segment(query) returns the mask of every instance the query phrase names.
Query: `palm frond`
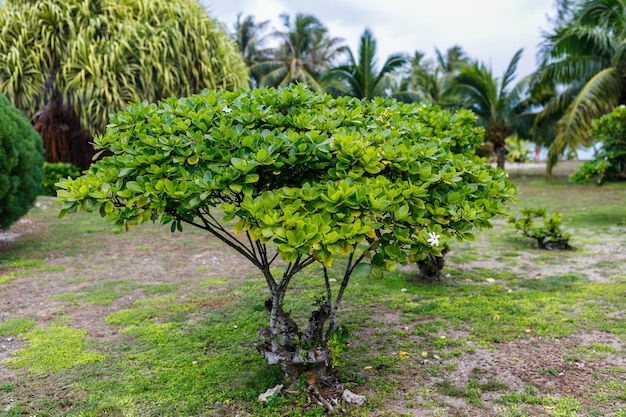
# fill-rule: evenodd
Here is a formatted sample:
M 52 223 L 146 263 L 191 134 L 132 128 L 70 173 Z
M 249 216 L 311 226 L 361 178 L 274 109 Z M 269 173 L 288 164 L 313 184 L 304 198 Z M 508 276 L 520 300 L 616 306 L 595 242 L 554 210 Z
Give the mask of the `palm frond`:
M 522 56 L 523 52 L 523 48 L 517 51 L 514 55 L 506 69 L 504 74 L 501 79 L 499 95 L 502 96 L 506 95 L 510 84 L 512 83 L 515 78 L 516 74 L 517 66 Z
M 592 120 L 610 111 L 617 103 L 621 89 L 621 74 L 614 68 L 609 68 L 599 72 L 583 87 L 568 108 L 557 126 L 557 135 L 554 145 L 554 150 L 560 154 L 567 148 L 574 151 L 581 145 L 588 145 L 588 134 Z

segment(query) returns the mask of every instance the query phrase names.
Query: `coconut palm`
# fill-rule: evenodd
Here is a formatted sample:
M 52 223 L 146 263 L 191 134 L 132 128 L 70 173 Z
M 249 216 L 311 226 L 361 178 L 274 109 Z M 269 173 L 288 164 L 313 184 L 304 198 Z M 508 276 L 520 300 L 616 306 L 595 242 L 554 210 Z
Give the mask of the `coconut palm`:
M 574 153 L 578 147 L 591 144 L 588 134 L 591 125 L 591 121 L 611 111 L 616 105 L 626 103 L 626 4 L 620 0 L 589 0 L 581 3 L 573 12 L 573 18 L 546 35 L 541 51 L 543 57 L 541 66 L 537 73 L 537 82 L 556 82 L 560 90 L 546 106 L 539 118 L 560 117 L 556 127 L 556 138 L 549 150 L 549 169 L 555 165 L 559 156 L 569 150 Z
M 409 61 L 404 54 L 391 54 L 379 69 L 376 57 L 376 41 L 370 29 L 365 29 L 360 39 L 358 58 L 356 58 L 351 50 L 347 48 L 348 62 L 329 69 L 324 78 L 327 91 L 335 95 L 345 95 L 370 99 L 376 96 L 389 96 L 394 81 L 393 76 Z
M 493 150 L 497 157 L 497 163 L 499 167 L 504 168 L 506 150 L 505 139 L 516 131 L 520 122 L 519 118 L 523 111 L 522 105 L 526 83 L 522 81 L 513 86 L 517 65 L 522 55 L 523 48 L 516 52 L 501 79 L 494 77 L 492 71 L 483 64 L 476 61 L 460 67 L 457 74 L 451 79 L 450 94 L 452 94 L 458 105 L 469 109 L 474 112 L 485 129 L 485 140 L 493 145 Z
M 293 22 L 287 14 L 280 15 L 284 28 L 273 33 L 273 37 L 279 39 L 279 46 L 271 52 L 267 59 L 252 65 L 251 71 L 257 77 L 261 86 L 285 86 L 291 83 L 304 83 L 310 85 L 313 90 L 322 92 L 323 88 L 319 82 L 320 77 L 343 51 L 342 39 L 329 36 L 327 28 L 315 17 L 311 15 L 297 14 Z
M 462 48 L 462 47 L 458 45 L 454 45 L 446 50 L 444 54 L 437 48 L 435 48 L 436 57 L 437 61 L 437 65 L 443 72 L 448 74 L 456 72 L 461 66 L 470 63 L 470 59 Z
M 47 161 L 64 161 L 85 167 L 92 161 L 88 143 L 92 135 L 103 132 L 109 115 L 118 111 L 130 103 L 144 100 L 155 101 L 165 97 L 189 95 L 205 88 L 230 89 L 248 85 L 247 69 L 234 43 L 224 31 L 221 25 L 210 17 L 202 6 L 194 0 L 126 0 L 121 2 L 110 0 L 42 0 L 36 1 L 14 0 L 0 8 L 0 90 L 12 103 L 30 117 L 43 137 Z
M 457 45 L 450 48 L 444 53 L 435 47 L 436 59 L 435 63 L 429 59 L 424 59 L 425 55 L 420 51 L 416 51 L 410 61 L 407 75 L 403 79 L 401 85 L 401 91 L 408 91 L 419 97 L 419 101 L 426 101 L 446 107 L 450 104 L 449 99 L 449 89 L 450 79 L 457 73 L 459 68 L 464 65 L 469 63 L 469 59 L 460 46 Z
M 415 51 L 413 55 L 408 62 L 406 70 L 403 73 L 400 85 L 399 90 L 413 93 L 417 97 L 417 101 L 427 101 L 431 103 L 441 103 L 442 87 L 439 68 L 435 68 L 431 59 L 425 59 L 425 54 L 421 51 Z
M 254 16 L 249 15 L 242 19 L 242 15 L 239 14 L 235 23 L 233 36 L 242 55 L 247 66 L 250 68 L 255 64 L 269 59 L 269 55 L 270 51 L 264 47 L 267 39 L 267 28 L 270 21 L 263 21 L 256 24 Z M 258 78 L 251 72 L 251 86 L 257 86 L 259 82 Z

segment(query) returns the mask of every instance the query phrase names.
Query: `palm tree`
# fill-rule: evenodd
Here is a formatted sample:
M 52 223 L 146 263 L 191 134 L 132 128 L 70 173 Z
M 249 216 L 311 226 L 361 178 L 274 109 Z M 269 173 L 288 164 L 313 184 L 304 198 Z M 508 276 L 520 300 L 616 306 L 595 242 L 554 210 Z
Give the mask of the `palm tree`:
M 590 145 L 590 139 L 588 135 L 592 120 L 610 112 L 616 105 L 626 103 L 626 3 L 620 0 L 589 0 L 580 4 L 573 12 L 573 18 L 546 35 L 541 51 L 542 55 L 542 63 L 536 75 L 538 83 L 557 83 L 559 93 L 547 104 L 539 118 L 545 119 L 559 117 L 556 127 L 556 137 L 549 151 L 549 171 L 557 162 L 559 157 L 568 149 L 573 152 L 581 145 Z
M 445 54 L 441 52 L 438 48 L 435 48 L 435 52 L 436 54 L 438 67 L 445 73 L 453 73 L 457 70 L 463 65 L 470 63 L 470 59 L 462 48 L 462 47 L 458 45 L 454 45 L 446 50 Z
M 242 55 L 247 66 L 250 68 L 257 63 L 269 59 L 269 55 L 270 51 L 264 47 L 266 39 L 266 31 L 270 21 L 263 21 L 256 24 L 254 16 L 249 15 L 242 19 L 242 15 L 239 14 L 235 23 L 233 36 Z M 260 80 L 251 72 L 251 86 L 257 86 Z
M 334 95 L 345 95 L 370 99 L 376 96 L 385 96 L 390 95 L 390 90 L 393 85 L 393 75 L 407 63 L 407 57 L 403 54 L 392 54 L 386 59 L 381 68 L 378 68 L 376 57 L 376 41 L 370 29 L 365 29 L 360 38 L 360 43 L 357 60 L 351 50 L 347 48 L 348 62 L 331 68 L 323 78 L 327 91 Z
M 427 101 L 431 103 L 439 103 L 441 100 L 442 87 L 440 83 L 439 69 L 434 67 L 433 62 L 429 59 L 425 59 L 425 54 L 421 51 L 415 51 L 413 55 L 408 62 L 406 71 L 403 71 L 399 89 L 400 91 L 412 93 L 416 100 L 413 101 Z M 410 101 L 411 97 L 407 99 L 400 97 L 403 101 Z
M 436 64 L 432 61 L 428 59 L 424 59 L 424 53 L 420 51 L 416 51 L 410 61 L 408 73 L 403 79 L 401 85 L 401 91 L 407 91 L 412 93 L 418 97 L 418 101 L 426 101 L 445 107 L 449 105 L 449 88 L 450 80 L 458 71 L 462 66 L 469 63 L 469 59 L 460 46 L 456 45 L 447 50 L 444 55 L 439 49 L 435 48 L 436 58 Z
M 460 67 L 457 74 L 451 80 L 450 92 L 460 106 L 470 109 L 474 112 L 485 129 L 485 140 L 493 145 L 493 149 L 497 157 L 497 163 L 500 168 L 504 168 L 506 150 L 505 139 L 516 131 L 520 122 L 519 118 L 523 111 L 522 105 L 524 90 L 526 86 L 526 82 L 520 82 L 513 86 L 517 65 L 522 55 L 523 49 L 519 49 L 514 55 L 501 79 L 495 78 L 491 70 L 481 63 L 475 62 Z
M 313 90 L 320 92 L 324 90 L 319 82 L 319 78 L 330 66 L 333 61 L 343 53 L 342 38 L 329 37 L 327 28 L 315 17 L 311 15 L 297 14 L 293 23 L 288 15 L 284 14 L 280 16 L 283 22 L 284 30 L 274 32 L 273 36 L 280 40 L 280 45 L 270 55 L 266 60 L 255 63 L 251 68 L 252 73 L 259 78 L 259 85 L 276 87 L 287 85 L 291 83 L 304 83 L 310 85 Z

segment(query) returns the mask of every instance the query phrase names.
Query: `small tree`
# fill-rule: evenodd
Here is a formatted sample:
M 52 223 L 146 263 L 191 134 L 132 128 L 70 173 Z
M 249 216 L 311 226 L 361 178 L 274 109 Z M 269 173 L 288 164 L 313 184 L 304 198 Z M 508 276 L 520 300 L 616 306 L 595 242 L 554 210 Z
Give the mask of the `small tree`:
M 42 140 L 26 118 L 15 108 L 9 102 L 4 96 L 0 94 L 0 230 L 8 229 L 12 224 L 28 212 L 34 203 L 40 190 L 43 173 L 43 155 Z
M 593 140 L 601 144 L 602 148 L 594 155 L 593 159 L 587 161 L 571 176 L 571 180 L 578 183 L 587 184 L 593 179 L 600 185 L 608 181 L 622 181 L 626 180 L 626 107 L 620 106 L 615 108 L 612 112 L 593 121 L 590 136 Z
M 329 341 L 337 339 L 336 313 L 352 276 L 370 272 L 377 276 L 399 264 L 421 261 L 431 254 L 439 257 L 448 239 L 472 239 L 471 229 L 490 227 L 490 218 L 505 211 L 504 203 L 516 194 L 502 171 L 495 170 L 469 155 L 482 138 L 472 114 L 464 110 L 454 115 L 429 106 L 402 104 L 390 99 L 365 100 L 316 94 L 300 84 L 282 89 L 238 90 L 234 92 L 207 92 L 187 98 L 169 99 L 158 104 L 137 104 L 112 117 L 105 135 L 96 139 L 96 146 L 113 154 L 93 164 L 83 177 L 61 181 L 58 194 L 63 203 L 61 215 L 82 210 L 98 212 L 112 221 L 119 232 L 146 221 L 169 223 L 172 231 L 181 230 L 184 223 L 209 231 L 258 267 L 268 284 L 270 320 L 265 342 L 257 348 L 270 364 L 281 364 L 289 376 L 296 376 L 305 368 L 322 370 L 333 363 Z M 307 327 L 302 329 L 283 308 L 286 293 L 296 274 L 312 264 L 320 268 L 320 280 L 325 296 L 310 316 Z M 341 268 L 340 278 L 336 284 L 328 277 L 331 267 Z M 280 275 L 275 268 L 281 258 L 284 262 Z

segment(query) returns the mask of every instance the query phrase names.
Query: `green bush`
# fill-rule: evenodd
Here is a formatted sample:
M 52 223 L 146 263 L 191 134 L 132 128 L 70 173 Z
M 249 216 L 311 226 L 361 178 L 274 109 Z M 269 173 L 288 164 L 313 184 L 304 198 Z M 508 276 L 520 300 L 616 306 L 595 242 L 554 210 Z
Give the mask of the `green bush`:
M 593 179 L 599 186 L 608 181 L 622 181 L 626 180 L 626 106 L 618 106 L 610 113 L 605 115 L 598 119 L 594 120 L 590 135 L 594 141 L 602 143 L 602 148 L 595 154 L 593 159 L 586 162 L 569 178 L 576 183 L 587 184 Z
M 57 192 L 57 188 L 55 184 L 64 178 L 75 178 L 81 175 L 81 169 L 70 163 L 50 163 L 44 162 L 43 170 L 42 195 L 52 196 L 56 196 Z
M 330 340 L 337 329 L 335 320 L 338 307 L 352 275 L 372 274 L 381 277 L 384 270 L 394 270 L 397 264 L 422 261 L 429 255 L 441 256 L 449 239 L 473 239 L 472 230 L 491 227 L 490 219 L 506 211 L 505 203 L 516 195 L 503 170 L 494 169 L 473 154 L 477 144 L 483 143 L 483 130 L 477 127 L 475 118 L 468 110 L 453 114 L 428 105 L 399 103 L 390 98 L 369 100 L 315 94 L 301 84 L 282 89 L 262 89 L 221 92 L 209 91 L 187 98 L 172 98 L 157 104 L 139 103 L 112 117 L 105 136 L 96 138 L 96 147 L 111 153 L 92 165 L 81 177 L 61 181 L 58 195 L 63 204 L 61 215 L 82 210 L 100 212 L 120 231 L 145 222 L 162 221 L 176 231 L 188 223 L 212 233 L 258 267 L 267 284 L 270 298 L 265 304 L 270 313 L 270 327 L 262 333 L 267 340 L 257 348 L 271 364 L 281 364 L 288 375 L 295 375 L 302 365 L 333 363 L 332 348 L 338 353 L 338 345 Z M 321 296 L 303 331 L 283 308 L 283 302 L 293 276 L 311 264 L 318 267 Z M 285 263 L 276 262 L 279 255 Z
M 536 240 L 538 248 L 551 250 L 556 249 L 570 249 L 569 242 L 571 235 L 561 230 L 562 215 L 559 213 L 554 213 L 548 217 L 546 210 L 541 208 L 527 208 L 520 211 L 522 216 L 517 218 L 509 217 L 509 222 L 514 224 L 516 229 L 525 236 Z M 542 219 L 543 225 L 539 226 L 535 225 L 534 219 Z
M 508 149 L 507 155 L 507 160 L 510 162 L 522 163 L 531 161 L 532 146 L 531 142 L 522 139 L 517 136 L 510 136 L 505 139 L 506 146 Z
M 26 118 L 15 108 L 11 104 L 4 96 L 0 94 L 0 230 L 8 229 L 11 225 L 28 212 L 34 203 L 40 191 L 43 171 L 43 153 L 42 140 Z

